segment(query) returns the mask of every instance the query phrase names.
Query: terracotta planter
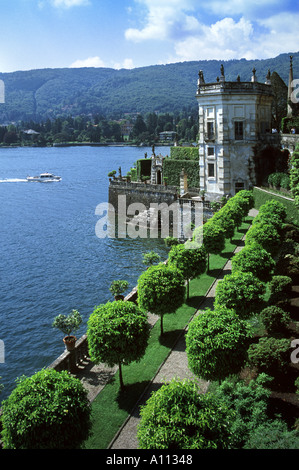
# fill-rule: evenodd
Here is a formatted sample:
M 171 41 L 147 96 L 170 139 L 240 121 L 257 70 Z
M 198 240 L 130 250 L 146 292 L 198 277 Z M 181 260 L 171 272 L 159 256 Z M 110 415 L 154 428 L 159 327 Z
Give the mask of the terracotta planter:
M 63 338 L 63 343 L 64 341 L 67 350 L 70 351 L 74 350 L 77 338 L 74 336 L 67 336 Z

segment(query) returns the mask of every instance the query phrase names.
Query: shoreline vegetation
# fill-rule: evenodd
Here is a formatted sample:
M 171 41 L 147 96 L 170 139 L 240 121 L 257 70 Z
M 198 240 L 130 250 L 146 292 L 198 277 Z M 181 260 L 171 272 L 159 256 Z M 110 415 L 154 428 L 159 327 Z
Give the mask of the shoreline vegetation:
M 44 145 L 33 145 L 35 144 L 29 145 L 16 144 L 4 145 L 0 144 L 0 149 L 19 148 L 23 148 L 27 147 L 34 148 L 44 148 L 49 147 L 47 148 L 58 147 L 82 147 L 86 146 L 101 147 L 149 147 L 151 144 L 143 143 L 139 144 L 128 142 L 112 142 L 106 143 L 84 142 L 67 142 L 65 143 L 56 143 Z M 158 147 L 168 147 L 173 145 L 173 142 L 157 142 L 155 145 Z

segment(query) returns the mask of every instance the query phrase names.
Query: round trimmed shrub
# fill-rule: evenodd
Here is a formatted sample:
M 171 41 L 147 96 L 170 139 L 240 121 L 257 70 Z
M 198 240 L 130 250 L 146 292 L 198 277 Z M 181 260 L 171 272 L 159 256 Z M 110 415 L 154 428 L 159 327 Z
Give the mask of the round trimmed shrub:
M 206 250 L 208 254 L 208 265 L 207 267 L 209 271 L 209 254 L 219 254 L 224 250 L 225 246 L 225 231 L 223 227 L 217 221 L 212 218 L 202 226 L 196 228 L 193 233 L 193 240 L 195 243 L 202 244 Z
M 138 304 L 141 309 L 146 312 L 150 312 L 159 315 L 161 318 L 161 336 L 163 333 L 163 319 L 164 315 L 173 313 L 184 303 L 186 290 L 184 277 L 181 272 L 175 267 L 166 265 L 163 263 L 159 263 L 159 264 L 148 268 L 145 272 L 141 274 L 138 280 L 137 290 L 138 292 Z
M 254 206 L 254 197 L 252 191 L 248 190 L 240 190 L 234 197 L 234 198 L 246 200 L 246 208 L 248 214 L 249 210 L 253 208 Z M 246 213 L 245 215 L 247 215 Z
M 259 214 L 264 215 L 268 215 L 270 216 L 274 214 L 280 219 L 281 223 L 284 223 L 286 219 L 287 214 L 284 205 L 278 201 L 271 199 L 262 205 L 259 209 Z
M 10 395 L 2 404 L 2 424 L 3 428 L 2 437 L 4 448 L 9 449 L 78 449 L 89 436 L 91 428 L 91 409 L 87 394 L 80 380 L 72 376 L 66 371 L 58 372 L 53 369 L 44 369 L 29 377 L 22 377 L 17 380 L 17 385 Z
M 207 263 L 207 254 L 204 246 L 194 249 L 188 248 L 188 244 L 180 244 L 172 247 L 169 253 L 168 260 L 168 266 L 173 266 L 181 272 L 185 280 L 187 280 L 187 298 L 189 298 L 189 280 L 194 278 L 205 272 Z
M 248 343 L 251 333 L 247 322 L 240 319 L 238 315 L 232 310 L 219 307 L 217 310 L 213 310 L 207 309 L 192 320 L 189 326 L 186 338 L 186 349 L 189 367 L 197 376 L 206 380 L 221 380 L 231 374 L 239 372 L 245 361 L 247 356 Z
M 265 327 L 269 333 L 278 333 L 286 329 L 290 322 L 290 315 L 282 309 L 278 307 L 273 305 L 274 306 L 269 306 L 262 310 L 260 314 L 260 317 Z
M 221 306 L 226 308 L 235 310 L 240 318 L 248 318 L 257 311 L 262 304 L 265 288 L 265 284 L 263 283 L 250 272 L 235 272 L 235 273 L 224 276 L 223 280 L 219 281 L 216 287 L 215 297 L 215 301 L 214 305 L 216 309 Z
M 263 248 L 259 244 L 255 243 L 251 243 L 246 245 L 243 249 L 234 255 L 231 262 L 232 264 L 232 274 L 238 271 L 245 272 L 252 272 L 259 280 L 263 282 L 267 282 L 271 280 L 273 271 L 275 266 L 275 263 L 270 254 Z
M 221 400 L 210 393 L 205 394 L 201 393 L 197 385 L 193 381 L 173 379 L 170 383 L 163 385 L 158 391 L 154 392 L 141 409 L 141 419 L 138 430 L 139 449 L 166 449 L 172 451 L 176 449 L 225 449 L 230 448 L 231 436 L 231 425 L 233 421 L 233 412 L 229 410 Z
M 221 209 L 223 209 L 222 207 L 213 217 L 213 221 L 215 222 L 224 230 L 225 234 L 225 238 L 229 239 L 233 239 L 232 238 L 235 232 L 235 224 L 234 220 L 230 217 L 228 212 L 226 213 Z
M 257 222 L 249 228 L 248 232 L 247 232 L 245 240 L 245 244 L 247 245 L 251 243 L 256 243 L 258 244 L 267 251 L 272 254 L 277 253 L 281 242 L 281 238 L 278 232 L 274 226 L 270 224 L 262 222 Z
M 104 363 L 111 367 L 115 365 L 119 365 L 120 381 L 121 389 L 124 386 L 122 378 L 122 365 L 127 365 L 134 361 L 139 361 L 145 353 L 148 342 L 149 334 L 149 326 L 146 314 L 142 311 L 132 302 L 120 300 L 97 306 L 89 318 L 87 334 L 89 351 L 91 360 L 95 363 Z

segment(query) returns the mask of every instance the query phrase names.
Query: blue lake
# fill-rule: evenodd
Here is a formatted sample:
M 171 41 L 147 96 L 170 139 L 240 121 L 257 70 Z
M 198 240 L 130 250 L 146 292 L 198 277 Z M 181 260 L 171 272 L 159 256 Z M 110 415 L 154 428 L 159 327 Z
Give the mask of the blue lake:
M 83 315 L 84 323 L 75 336 L 79 337 L 86 332 L 86 323 L 95 306 L 113 299 L 108 287 L 114 279 L 126 279 L 129 283 L 129 290 L 137 284 L 138 277 L 145 268 L 142 261 L 142 254 L 151 250 L 158 252 L 163 260 L 167 258 L 167 250 L 162 239 L 138 239 L 96 238 L 95 227 L 100 217 L 94 213 L 98 204 L 108 202 L 108 173 L 121 167 L 125 175 L 136 160 L 143 157 L 145 152 L 151 154 L 151 148 L 123 147 L 85 147 L 0 149 L 0 338 L 5 344 L 5 362 L 0 364 L 0 381 L 5 387 L 0 396 L 0 401 L 6 398 L 15 386 L 15 379 L 23 375 L 29 376 L 53 362 L 63 351 L 62 333 L 52 328 L 53 318 L 59 314 L 68 314 L 75 308 Z M 62 176 L 62 182 L 44 183 L 28 183 L 25 176 L 38 174 L 45 171 Z M 169 147 L 160 147 L 155 151 L 164 155 L 169 154 Z

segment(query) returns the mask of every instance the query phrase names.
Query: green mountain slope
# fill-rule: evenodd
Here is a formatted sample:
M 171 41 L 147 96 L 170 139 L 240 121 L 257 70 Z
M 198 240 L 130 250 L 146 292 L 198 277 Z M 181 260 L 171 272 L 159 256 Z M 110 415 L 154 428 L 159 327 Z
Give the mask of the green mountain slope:
M 209 60 L 205 61 L 196 61 L 152 66 L 127 70 L 118 70 L 103 68 L 59 69 L 44 69 L 0 74 L 0 78 L 5 84 L 5 104 L 0 104 L 0 123 L 5 123 L 22 120 L 30 120 L 39 121 L 67 115 L 92 114 L 100 114 L 106 117 L 119 117 L 125 113 L 169 112 L 180 111 L 184 109 L 195 109 L 197 105 L 195 97 L 199 69 L 204 71 L 205 82 L 214 82 L 220 74 L 220 64 L 224 64 L 226 80 L 234 82 L 239 74 L 242 81 L 249 81 L 253 67 L 255 67 L 258 81 L 264 82 L 268 71 L 277 72 L 284 81 L 288 84 L 289 64 L 289 54 L 283 54 L 273 59 L 247 61 L 246 59 L 226 61 Z M 299 77 L 299 52 L 293 54 L 293 60 L 294 78 Z

